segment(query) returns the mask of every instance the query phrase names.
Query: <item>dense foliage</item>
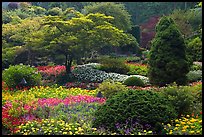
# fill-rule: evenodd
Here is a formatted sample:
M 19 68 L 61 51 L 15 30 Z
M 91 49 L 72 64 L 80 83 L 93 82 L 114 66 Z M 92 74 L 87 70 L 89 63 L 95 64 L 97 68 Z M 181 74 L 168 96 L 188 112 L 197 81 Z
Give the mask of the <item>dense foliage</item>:
M 104 97 L 109 98 L 115 94 L 117 94 L 119 92 L 123 92 L 127 90 L 127 87 L 121 83 L 120 82 L 116 82 L 108 80 L 103 82 L 102 82 L 97 89 L 97 91 L 101 92 Z
M 119 92 L 118 94 L 107 100 L 105 104 L 101 106 L 99 106 L 95 113 L 95 121 L 93 122 L 93 126 L 98 127 L 102 126 L 111 130 L 118 132 L 118 130 L 116 126 L 114 126 L 118 123 L 125 123 L 128 118 L 131 123 L 137 122 L 136 121 L 144 126 L 146 125 L 144 124 L 149 124 L 151 125 L 151 129 L 153 129 L 157 131 L 161 130 L 159 126 L 161 123 L 165 123 L 170 121 L 170 119 L 173 119 L 177 117 L 177 113 L 172 105 L 160 94 L 155 92 L 147 91 L 146 90 L 140 91 L 129 90 L 124 92 Z
M 144 83 L 140 78 L 136 77 L 129 77 L 129 78 L 125 80 L 123 84 L 127 85 L 128 86 L 141 86 L 142 87 L 146 85 Z
M 127 11 L 124 5 L 122 4 L 118 4 L 111 2 L 101 2 L 99 3 L 94 3 L 91 5 L 87 6 L 86 5 L 82 11 L 84 10 L 85 13 L 102 13 L 106 15 L 106 16 L 110 16 L 114 17 L 114 20 L 111 22 L 116 26 L 118 26 L 116 27 L 125 31 L 130 30 L 132 26 L 130 14 Z
M 40 85 L 41 81 L 41 77 L 43 77 L 39 74 L 41 73 L 38 73 L 36 68 L 24 65 L 14 65 L 16 66 L 11 66 L 7 69 L 3 71 L 2 76 L 3 81 L 5 81 L 9 88 L 14 88 L 22 86 L 35 86 Z M 21 82 L 23 78 L 25 79 L 27 83 L 24 83 L 27 85 L 22 85 Z
M 180 32 L 177 28 L 174 22 L 171 18 L 166 17 L 162 17 L 156 27 L 156 35 L 152 42 L 151 51 L 150 49 L 149 69 L 149 73 L 150 83 L 157 85 L 163 86 L 167 84 L 175 82 L 178 84 L 184 84 L 188 81 L 187 80 L 186 74 L 188 73 L 189 69 L 188 61 L 186 55 L 186 46 L 184 42 L 184 40 Z

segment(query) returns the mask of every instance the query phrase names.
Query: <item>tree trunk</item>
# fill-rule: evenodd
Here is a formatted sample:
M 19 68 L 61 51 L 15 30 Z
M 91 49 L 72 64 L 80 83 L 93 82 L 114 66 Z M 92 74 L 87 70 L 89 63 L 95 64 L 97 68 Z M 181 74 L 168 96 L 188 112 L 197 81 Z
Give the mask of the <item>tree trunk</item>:
M 66 69 L 66 73 L 69 74 L 71 73 L 71 69 L 72 59 L 71 55 L 68 59 L 68 55 L 65 55 L 66 59 L 65 64 Z

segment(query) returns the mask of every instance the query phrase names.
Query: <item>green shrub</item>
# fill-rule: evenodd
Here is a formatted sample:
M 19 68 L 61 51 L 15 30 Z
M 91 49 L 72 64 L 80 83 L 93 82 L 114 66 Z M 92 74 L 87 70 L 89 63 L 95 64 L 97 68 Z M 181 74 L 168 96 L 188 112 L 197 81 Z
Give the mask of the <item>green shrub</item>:
M 149 79 L 151 84 L 161 86 L 175 82 L 180 85 L 183 85 L 187 83 L 187 79 L 186 75 L 189 71 L 189 67 L 188 60 L 186 54 L 186 47 L 183 36 L 176 26 L 174 20 L 165 16 L 160 19 L 160 20 L 156 27 L 156 35 L 152 42 L 152 45 L 150 50 L 149 59 Z
M 146 85 L 144 83 L 140 78 L 136 77 L 129 77 L 129 78 L 125 80 L 123 84 L 127 85 L 128 86 L 139 86 L 143 87 Z
M 129 75 L 138 75 L 147 76 L 148 70 L 147 65 L 141 64 L 128 64 L 128 65 L 130 69 L 130 71 L 126 73 Z
M 202 61 L 202 40 L 198 37 L 197 37 L 193 39 L 188 42 L 187 47 L 187 53 L 192 60 L 195 61 Z
M 117 132 L 117 128 L 115 126 L 116 123 L 119 123 L 124 124 L 128 118 L 129 119 L 132 120 L 133 123 L 137 121 L 138 123 L 143 125 L 148 124 L 150 124 L 153 131 L 158 131 L 162 130 L 161 125 L 161 123 L 165 123 L 177 117 L 178 116 L 173 105 L 166 100 L 164 97 L 161 93 L 157 92 L 148 91 L 142 90 L 129 90 L 124 92 L 120 92 L 116 95 L 112 96 L 112 98 L 107 99 L 105 104 L 104 104 L 100 106 L 99 107 L 94 114 L 95 115 L 95 119 L 93 122 L 93 127 L 98 127 L 102 126 L 110 130 L 115 131 Z
M 202 66 L 203 65 L 193 64 L 190 69 L 191 71 L 198 70 L 202 70 Z
M 101 65 L 100 70 L 102 70 L 108 72 L 113 72 L 122 74 L 126 74 L 129 70 L 129 67 L 121 60 L 120 60 L 113 58 L 102 58 L 100 61 Z
M 170 85 L 162 90 L 162 94 L 163 92 L 167 100 L 168 99 L 175 107 L 175 108 L 179 115 L 184 114 L 190 114 L 192 113 L 192 109 L 190 109 L 194 106 L 193 102 L 195 99 L 193 95 L 192 89 L 188 86 L 178 86 L 174 84 L 172 85 Z
M 9 68 L 4 70 L 2 76 L 3 81 L 7 84 L 9 88 L 16 88 L 17 85 L 18 87 L 23 78 L 26 80 L 27 84 L 24 86 L 36 86 L 41 84 L 41 78 L 42 78 L 41 74 L 37 72 L 37 68 L 32 67 L 25 65 L 17 65 L 13 66 L 9 66 Z
M 109 98 L 115 94 L 119 92 L 122 92 L 127 90 L 127 87 L 125 85 L 121 85 L 123 84 L 119 82 L 115 82 L 110 80 L 105 80 L 107 81 L 102 82 L 97 89 L 98 92 L 101 91 L 102 95 L 107 98 Z
M 189 82 L 193 82 L 200 81 L 202 78 L 202 71 L 200 70 L 196 70 L 198 71 L 191 71 L 187 74 L 187 78 Z

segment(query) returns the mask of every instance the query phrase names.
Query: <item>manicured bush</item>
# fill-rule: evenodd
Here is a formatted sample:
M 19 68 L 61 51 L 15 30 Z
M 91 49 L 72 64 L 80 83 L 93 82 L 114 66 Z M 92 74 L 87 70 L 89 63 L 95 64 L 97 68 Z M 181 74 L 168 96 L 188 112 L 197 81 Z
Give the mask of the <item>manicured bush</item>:
M 100 61 L 101 65 L 100 70 L 102 70 L 108 72 L 113 72 L 115 73 L 126 74 L 129 70 L 128 66 L 122 61 L 114 58 L 104 58 Z
M 127 85 L 128 86 L 139 86 L 143 87 L 146 85 L 144 83 L 140 78 L 136 77 L 129 77 L 129 78 L 125 80 L 123 84 Z
M 144 90 L 129 90 L 124 92 L 120 92 L 109 99 L 107 99 L 105 104 L 99 107 L 94 114 L 96 119 L 93 122 L 93 127 L 97 127 L 102 126 L 112 131 L 117 131 L 117 128 L 115 126 L 116 123 L 125 123 L 127 119 L 132 120 L 132 122 L 139 121 L 138 123 L 143 124 L 141 125 L 150 124 L 152 130 L 158 132 L 160 131 L 161 123 L 164 123 L 169 122 L 170 119 L 173 119 L 177 117 L 177 114 L 174 107 L 168 100 L 163 97 L 163 95 L 157 92 L 153 92 Z
M 128 89 L 125 85 L 121 85 L 123 84 L 119 82 L 115 82 L 113 81 L 108 80 L 103 82 L 102 82 L 97 89 L 97 91 L 101 91 L 102 95 L 107 98 L 109 98 L 115 94 L 119 93 L 117 92 L 122 92 L 127 90 Z
M 202 80 L 202 71 L 200 70 L 196 70 L 198 71 L 190 71 L 187 75 L 188 81 L 190 82 L 194 82 Z
M 156 35 L 152 42 L 152 45 L 150 50 L 149 67 L 149 79 L 151 84 L 156 85 L 162 86 L 175 82 L 178 84 L 183 85 L 181 84 L 186 84 L 187 80 L 186 74 L 189 72 L 189 68 L 188 61 L 186 55 L 186 47 L 184 41 L 184 39 L 182 35 L 171 18 L 165 16 L 164 15 L 159 22 L 156 27 Z
M 2 76 L 3 81 L 7 84 L 9 88 L 15 88 L 19 86 L 21 86 L 20 83 L 22 81 L 23 77 L 26 81 L 27 82 L 25 86 L 36 86 L 41 84 L 41 78 L 42 78 L 40 73 L 37 72 L 37 68 L 32 67 L 25 65 L 14 65 L 16 66 L 11 66 L 7 69 L 4 70 Z

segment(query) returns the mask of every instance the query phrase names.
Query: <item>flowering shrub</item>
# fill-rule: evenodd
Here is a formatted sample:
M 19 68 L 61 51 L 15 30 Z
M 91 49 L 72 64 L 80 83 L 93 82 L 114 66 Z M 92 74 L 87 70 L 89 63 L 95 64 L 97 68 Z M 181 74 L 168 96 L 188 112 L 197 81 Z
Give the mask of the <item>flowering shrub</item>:
M 196 115 L 196 117 L 193 113 L 190 117 L 190 115 L 182 116 L 181 118 L 173 120 L 170 124 L 168 124 L 164 125 L 164 131 L 165 131 L 167 135 L 173 134 L 174 135 L 202 135 L 202 115 Z

